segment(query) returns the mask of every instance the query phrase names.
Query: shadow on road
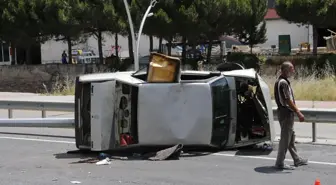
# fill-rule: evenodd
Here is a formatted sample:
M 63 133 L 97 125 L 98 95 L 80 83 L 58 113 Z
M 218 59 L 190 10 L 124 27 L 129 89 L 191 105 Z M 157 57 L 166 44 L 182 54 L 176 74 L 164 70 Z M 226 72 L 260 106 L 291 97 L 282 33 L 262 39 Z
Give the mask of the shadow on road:
M 70 151 L 66 153 L 60 153 L 54 154 L 55 158 L 58 159 L 85 159 L 95 157 L 96 157 L 100 154 L 97 152 L 93 152 L 74 150 L 76 151 Z
M 220 150 L 208 147 L 204 148 L 200 147 L 185 147 L 180 144 L 168 148 L 166 147 L 140 147 L 119 149 L 100 152 L 96 152 L 88 150 L 79 150 L 71 151 L 64 153 L 54 154 L 56 159 L 75 159 L 79 160 L 71 164 L 82 163 L 93 163 L 103 159 L 108 158 L 114 160 L 132 161 L 137 160 L 161 160 L 178 160 L 181 158 L 185 158 L 207 156 L 220 151 Z M 237 156 L 257 156 L 268 155 L 272 152 L 272 148 L 268 148 L 264 146 L 255 146 L 253 147 L 246 147 L 238 150 L 236 149 L 232 151 L 235 151 Z
M 214 153 L 206 152 L 191 152 L 189 153 L 185 153 L 180 156 L 183 158 L 194 157 L 207 156 L 212 154 Z
M 72 151 L 68 151 L 67 153 L 60 153 L 54 154 L 55 158 L 58 159 L 74 159 L 75 161 L 69 163 L 72 164 L 91 163 L 95 163 L 107 157 L 111 159 L 112 160 L 143 160 L 139 157 L 141 156 L 136 156 L 129 154 L 119 153 L 103 152 L 85 151 L 76 150 Z
M 164 149 L 152 148 L 151 149 L 147 148 L 147 150 L 143 150 L 143 148 L 120 150 L 109 151 L 99 152 L 80 150 L 69 151 L 66 153 L 59 153 L 54 155 L 56 159 L 79 159 L 75 162 L 71 162 L 71 164 L 86 163 L 94 163 L 100 160 L 107 158 L 114 160 L 132 161 L 137 160 L 149 160 L 153 161 L 174 160 L 178 160 L 181 158 L 193 157 L 197 157 L 211 155 L 213 152 L 201 150 L 196 151 L 192 149 L 187 150 L 183 150 L 183 145 L 177 145 L 172 147 Z
M 235 155 L 246 156 L 263 156 L 271 154 L 274 150 L 275 145 L 271 146 L 255 145 L 257 146 L 246 147 L 239 149 L 237 149 Z
M 264 166 L 260 167 L 256 167 L 254 170 L 259 173 L 272 174 L 287 174 L 292 172 L 284 170 L 278 169 L 277 169 L 273 166 Z
M 263 156 L 267 155 L 267 156 L 272 153 L 273 150 L 250 150 L 252 149 L 248 150 L 246 149 L 244 150 L 238 150 L 235 154 L 235 155 L 246 156 Z

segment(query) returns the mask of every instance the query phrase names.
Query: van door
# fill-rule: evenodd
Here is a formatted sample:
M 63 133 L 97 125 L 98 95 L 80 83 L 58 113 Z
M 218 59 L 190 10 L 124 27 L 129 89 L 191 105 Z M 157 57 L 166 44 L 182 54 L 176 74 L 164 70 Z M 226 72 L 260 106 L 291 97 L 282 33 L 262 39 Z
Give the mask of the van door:
M 101 151 L 114 149 L 116 143 L 115 128 L 114 116 L 115 104 L 115 91 L 116 83 L 117 82 L 114 80 L 103 82 L 97 82 L 91 83 L 91 128 L 91 151 Z
M 258 82 L 258 90 L 262 96 L 258 96 L 258 98 L 262 103 L 262 104 L 267 106 L 265 107 L 264 108 L 266 109 L 269 122 L 270 140 L 272 143 L 273 144 L 276 135 L 274 125 L 273 109 L 272 104 L 271 94 L 269 88 L 267 84 L 260 76 L 256 71 L 255 75 Z
M 233 104 L 232 103 L 232 95 L 228 80 L 224 77 L 220 77 L 222 78 L 216 80 L 210 84 L 211 88 L 212 97 L 213 111 L 212 134 L 211 141 L 212 144 L 218 147 L 224 147 L 222 146 L 232 145 L 232 133 L 233 133 L 232 129 L 234 129 L 234 134 L 233 138 L 235 138 L 235 128 L 236 123 L 232 124 L 232 121 L 234 121 L 232 113 L 234 114 L 236 112 L 232 108 Z
M 250 69 L 238 70 L 228 71 L 222 72 L 226 77 L 231 76 L 235 77 L 254 78 L 257 80 L 258 85 L 259 89 L 256 89 L 260 92 L 258 93 L 262 96 L 258 96 L 259 101 L 261 101 L 264 106 L 263 107 L 268 110 L 263 111 L 268 113 L 267 114 L 269 122 L 269 130 L 271 135 L 270 139 L 272 143 L 275 139 L 274 116 L 273 118 L 272 101 L 270 94 L 269 87 L 253 68 Z

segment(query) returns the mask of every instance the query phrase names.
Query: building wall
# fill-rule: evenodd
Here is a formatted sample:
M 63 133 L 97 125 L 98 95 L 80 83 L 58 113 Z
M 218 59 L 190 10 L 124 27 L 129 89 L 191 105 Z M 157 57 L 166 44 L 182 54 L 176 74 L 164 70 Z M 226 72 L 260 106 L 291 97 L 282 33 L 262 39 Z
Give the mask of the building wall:
M 65 50 L 66 52 L 68 47 L 66 42 L 50 40 L 45 43 L 41 45 L 42 59 L 42 63 L 60 62 L 61 58 L 61 53 Z M 114 35 L 104 34 L 103 45 L 103 56 L 110 56 L 114 50 L 112 52 L 112 47 L 115 43 Z M 94 51 L 97 56 L 98 54 L 98 43 L 97 39 L 93 36 L 88 38 L 87 43 L 77 45 L 72 47 L 75 49 L 80 49 L 87 48 Z M 123 57 L 129 57 L 128 46 L 128 37 L 123 37 L 119 35 L 118 38 L 118 43 L 120 47 L 121 45 L 121 50 L 119 55 Z M 142 56 L 149 54 L 149 37 L 142 34 L 140 42 L 139 55 Z M 159 39 L 154 37 L 153 42 L 153 48 L 155 49 L 159 47 Z
M 305 42 L 309 42 L 312 46 L 312 26 L 309 26 L 309 29 L 305 26 L 298 27 L 297 24 L 292 24 L 286 21 L 281 19 L 276 19 L 278 20 L 267 20 L 267 39 L 268 39 L 264 44 L 260 44 L 259 46 L 267 48 L 271 48 L 271 45 L 276 45 L 278 49 L 278 35 L 289 34 L 291 37 L 291 44 L 292 48 L 298 48 L 300 43 Z

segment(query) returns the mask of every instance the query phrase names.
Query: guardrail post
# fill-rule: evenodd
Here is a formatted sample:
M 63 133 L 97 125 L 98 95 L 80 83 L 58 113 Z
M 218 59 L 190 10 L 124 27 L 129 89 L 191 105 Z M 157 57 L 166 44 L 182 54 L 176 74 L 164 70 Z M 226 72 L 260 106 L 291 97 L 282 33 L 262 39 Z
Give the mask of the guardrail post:
M 316 124 L 314 121 L 312 124 L 312 142 L 316 142 Z
M 42 110 L 42 118 L 46 118 L 46 111 L 44 110 Z
M 314 122 L 312 122 L 312 142 L 316 142 L 316 123 Z M 313 100 L 312 104 L 313 102 L 312 107 L 313 109 L 315 107 L 314 103 L 315 103 Z
M 13 113 L 12 109 L 8 109 L 8 118 L 13 118 Z

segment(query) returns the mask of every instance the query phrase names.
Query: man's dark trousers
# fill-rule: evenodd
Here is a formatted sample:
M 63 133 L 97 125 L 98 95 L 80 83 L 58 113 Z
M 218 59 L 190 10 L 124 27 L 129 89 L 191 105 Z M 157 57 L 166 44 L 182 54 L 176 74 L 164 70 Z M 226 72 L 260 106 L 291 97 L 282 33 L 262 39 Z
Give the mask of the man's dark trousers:
M 295 145 L 295 133 L 293 129 L 294 123 L 294 112 L 291 111 L 285 108 L 278 108 L 277 113 L 281 129 L 280 139 L 277 158 L 276 163 L 276 165 L 283 166 L 287 151 L 288 149 L 294 161 L 295 162 L 299 161 L 300 157 L 298 156 L 297 151 Z

